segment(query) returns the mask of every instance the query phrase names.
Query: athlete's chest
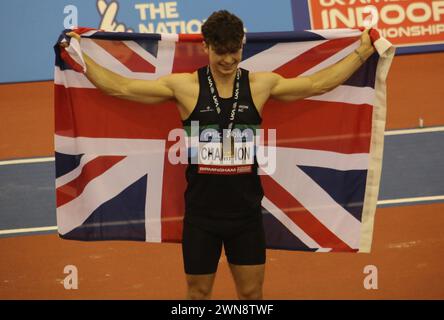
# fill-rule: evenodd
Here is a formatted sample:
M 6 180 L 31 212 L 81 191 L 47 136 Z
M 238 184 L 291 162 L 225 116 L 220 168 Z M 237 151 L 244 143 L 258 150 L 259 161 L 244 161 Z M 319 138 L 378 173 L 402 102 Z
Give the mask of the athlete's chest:
M 206 83 L 199 82 L 197 74 L 196 79 L 186 84 L 177 90 L 176 96 L 180 113 L 183 120 L 188 119 L 192 114 L 194 117 L 198 108 L 198 117 L 206 121 L 221 119 L 217 114 L 217 110 L 214 105 L 214 101 L 210 93 L 202 95 L 202 92 L 208 91 L 208 87 Z M 241 120 L 247 120 L 250 114 L 261 116 L 262 110 L 267 97 L 261 94 L 261 86 L 249 81 L 246 84 L 244 80 L 240 89 L 238 102 L 239 106 L 237 113 Z M 225 86 L 219 85 L 217 88 L 219 104 L 224 105 L 225 110 L 230 109 L 229 104 L 233 103 L 229 101 L 235 94 L 233 86 Z
M 221 99 L 219 103 L 219 107 L 217 110 L 216 106 L 211 99 L 204 99 L 200 98 L 192 113 L 189 120 L 194 121 L 198 121 L 202 124 L 208 125 L 211 124 L 220 124 L 223 128 L 227 127 L 230 122 L 233 121 L 238 124 L 257 124 L 261 122 L 260 116 L 253 103 L 248 99 L 239 99 L 235 110 L 233 104 L 234 103 L 233 99 Z
M 229 127 L 230 123 L 249 124 L 258 124 L 261 120 L 260 114 L 256 108 L 252 97 L 248 81 L 248 74 L 244 74 L 244 78 L 240 78 L 232 87 L 230 95 L 227 87 L 215 87 L 211 83 L 207 87 L 205 81 L 200 82 L 199 98 L 193 111 L 190 116 L 191 120 L 197 120 L 207 124 L 217 123 L 224 128 Z M 225 94 L 221 94 L 219 88 L 223 88 Z

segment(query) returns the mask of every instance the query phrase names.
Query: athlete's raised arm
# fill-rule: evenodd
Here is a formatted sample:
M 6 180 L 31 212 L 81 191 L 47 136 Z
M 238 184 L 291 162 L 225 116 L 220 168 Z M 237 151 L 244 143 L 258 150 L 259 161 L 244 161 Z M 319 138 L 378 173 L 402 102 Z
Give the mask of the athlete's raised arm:
M 293 78 L 285 78 L 275 73 L 268 74 L 269 83 L 271 84 L 270 95 L 274 98 L 288 101 L 301 99 L 325 93 L 335 88 L 345 82 L 375 51 L 371 41 L 367 29 L 362 33 L 361 40 L 361 44 L 359 48 L 338 62 L 309 76 L 304 76 Z
M 145 103 L 158 103 L 175 98 L 174 91 L 170 84 L 174 75 L 168 75 L 155 80 L 143 80 L 131 79 L 124 77 L 101 66 L 84 53 L 82 53 L 86 66 L 86 77 L 98 88 L 109 95 L 125 99 Z M 73 32 L 71 32 L 66 34 L 80 41 L 80 36 Z

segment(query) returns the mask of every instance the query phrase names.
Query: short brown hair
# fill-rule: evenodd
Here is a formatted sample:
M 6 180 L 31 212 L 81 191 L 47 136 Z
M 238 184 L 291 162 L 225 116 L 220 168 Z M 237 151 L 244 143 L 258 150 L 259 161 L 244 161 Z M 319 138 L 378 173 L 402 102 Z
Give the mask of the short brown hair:
M 238 50 L 242 47 L 242 43 L 244 36 L 244 29 L 242 20 L 226 10 L 221 10 L 212 13 L 202 26 L 202 33 L 205 41 L 208 45 L 212 45 L 217 53 L 233 52 Z

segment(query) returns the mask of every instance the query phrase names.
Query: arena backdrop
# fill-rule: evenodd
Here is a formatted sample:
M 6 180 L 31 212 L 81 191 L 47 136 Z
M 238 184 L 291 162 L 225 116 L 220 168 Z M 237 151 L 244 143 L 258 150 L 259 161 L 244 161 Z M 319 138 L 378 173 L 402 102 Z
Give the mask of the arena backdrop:
M 410 0 L 406 1 L 352 0 L 281 0 L 277 1 L 263 0 L 220 0 L 216 1 L 198 0 L 180 0 L 172 1 L 150 0 L 52 0 L 39 1 L 16 0 L 12 1 L 0 1 L 0 28 L 4 45 L 0 53 L 0 83 L 48 80 L 53 79 L 52 68 L 54 59 L 51 49 L 52 43 L 62 29 L 73 26 L 86 26 L 111 31 L 127 31 L 159 33 L 192 33 L 199 32 L 201 23 L 215 10 L 228 9 L 244 20 L 247 32 L 264 32 L 340 28 L 353 28 L 361 26 L 367 14 L 365 9 L 370 6 L 378 19 L 376 25 L 385 37 L 397 47 L 396 54 L 438 51 L 444 51 L 444 0 Z M 29 55 L 28 48 L 32 48 L 32 56 Z

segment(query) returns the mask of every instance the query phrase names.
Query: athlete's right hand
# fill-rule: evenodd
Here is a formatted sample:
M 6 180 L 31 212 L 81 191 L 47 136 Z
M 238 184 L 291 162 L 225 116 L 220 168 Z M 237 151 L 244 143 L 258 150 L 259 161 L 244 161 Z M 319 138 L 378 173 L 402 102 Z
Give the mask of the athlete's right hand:
M 80 42 L 81 38 L 80 35 L 75 32 L 69 32 L 65 34 L 69 37 L 72 37 L 76 39 Z M 69 46 L 69 42 L 67 41 L 63 41 L 65 42 L 61 42 L 60 45 L 61 47 L 65 48 Z

